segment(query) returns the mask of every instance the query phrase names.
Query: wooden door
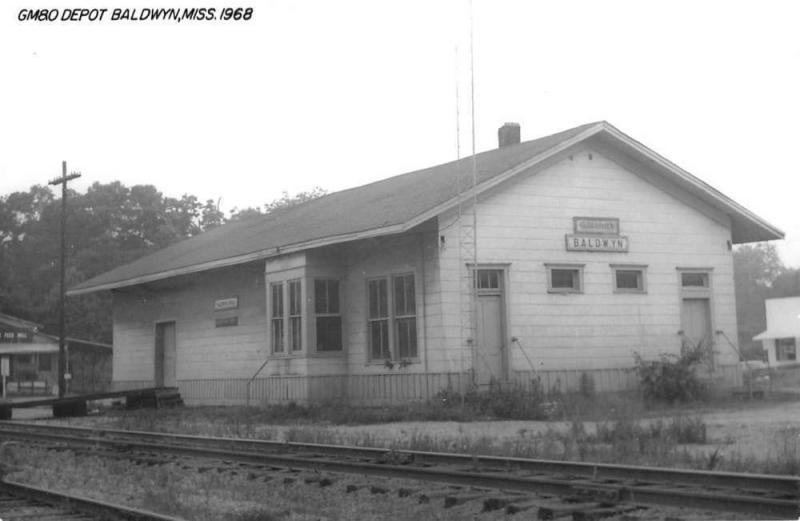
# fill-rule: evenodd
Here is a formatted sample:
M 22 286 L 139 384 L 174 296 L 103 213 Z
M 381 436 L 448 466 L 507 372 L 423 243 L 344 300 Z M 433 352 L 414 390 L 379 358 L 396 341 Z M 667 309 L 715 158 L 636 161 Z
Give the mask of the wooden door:
M 711 323 L 710 302 L 709 298 L 685 298 L 682 300 L 681 319 L 681 325 L 683 332 L 685 346 L 692 347 L 702 346 L 711 357 L 713 340 Z
M 502 295 L 479 295 L 478 300 L 478 338 L 476 368 L 476 379 L 478 384 L 484 385 L 490 383 L 491 379 L 504 380 L 502 357 Z
M 492 380 L 503 381 L 507 380 L 504 344 L 504 330 L 505 326 L 504 305 L 504 296 L 505 278 L 503 269 L 477 269 L 475 284 L 476 282 L 477 345 L 475 351 L 474 369 L 476 383 L 480 385 L 489 384 Z
M 176 386 L 176 326 L 174 321 L 172 322 L 165 322 L 156 324 L 155 353 L 155 386 L 160 387 L 164 386 L 168 387 L 172 387 Z

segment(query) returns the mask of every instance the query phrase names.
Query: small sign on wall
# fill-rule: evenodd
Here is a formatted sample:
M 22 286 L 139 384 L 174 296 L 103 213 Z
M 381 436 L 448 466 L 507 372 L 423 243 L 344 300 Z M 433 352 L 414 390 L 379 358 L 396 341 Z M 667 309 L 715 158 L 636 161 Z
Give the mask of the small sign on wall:
M 222 327 L 230 327 L 238 325 L 238 316 L 233 316 L 235 317 L 219 318 L 215 319 L 215 327 L 219 328 Z
M 579 217 L 573 217 L 574 225 L 574 233 L 578 235 L 589 234 L 614 235 L 619 235 L 620 230 L 618 218 Z
M 233 297 L 229 298 L 215 300 L 214 305 L 214 310 L 217 311 L 232 309 L 238 309 L 238 297 Z
M 617 252 L 624 253 L 628 252 L 628 237 L 620 235 L 620 222 L 618 218 L 596 217 L 573 217 L 574 229 L 574 234 L 565 234 L 566 251 L 606 252 Z

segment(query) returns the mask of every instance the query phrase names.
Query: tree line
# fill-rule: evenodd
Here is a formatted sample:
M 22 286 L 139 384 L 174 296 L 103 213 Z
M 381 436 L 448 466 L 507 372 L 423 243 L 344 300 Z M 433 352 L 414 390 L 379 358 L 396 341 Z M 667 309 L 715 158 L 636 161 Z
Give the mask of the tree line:
M 118 180 L 107 184 L 95 183 L 84 193 L 68 190 L 67 262 L 66 277 L 68 287 L 152 252 L 231 221 L 255 217 L 324 195 L 326 191 L 317 187 L 309 191 L 291 195 L 285 192 L 280 198 L 261 206 L 232 210 L 227 217 L 212 200 L 201 201 L 194 195 L 185 194 L 179 198 L 167 197 L 152 185 L 126 186 Z M 42 324 L 47 332 L 57 332 L 58 321 L 61 202 L 48 186 L 35 185 L 27 191 L 0 196 L 0 311 Z M 739 344 L 750 356 L 758 356 L 762 347 L 751 338 L 766 328 L 764 298 L 800 296 L 800 269 L 789 269 L 781 262 L 774 245 L 762 243 L 737 247 L 733 252 Z M 104 342 L 111 342 L 111 297 L 108 291 L 67 298 L 66 318 L 69 336 Z
M 800 296 L 800 268 L 790 268 L 785 266 L 781 260 L 774 244 L 763 243 L 738 246 L 734 251 L 734 274 L 739 344 L 740 348 L 748 358 L 760 358 L 762 350 L 761 342 L 753 342 L 752 337 L 766 330 L 765 299 Z
M 255 217 L 324 195 L 326 190 L 319 188 L 293 195 L 284 192 L 282 197 L 260 207 L 234 208 L 227 217 L 212 200 L 201 201 L 194 195 L 185 194 L 179 198 L 167 197 L 153 185 L 137 185 L 129 187 L 118 181 L 105 184 L 93 183 L 84 194 L 68 189 L 66 246 L 67 250 L 66 281 L 68 287 L 150 253 L 228 222 Z M 0 196 L 0 312 L 39 323 L 50 333 L 58 331 L 61 201 L 48 186 L 36 185 L 27 190 Z M 65 310 L 68 336 L 111 343 L 111 292 L 99 292 L 68 298 Z

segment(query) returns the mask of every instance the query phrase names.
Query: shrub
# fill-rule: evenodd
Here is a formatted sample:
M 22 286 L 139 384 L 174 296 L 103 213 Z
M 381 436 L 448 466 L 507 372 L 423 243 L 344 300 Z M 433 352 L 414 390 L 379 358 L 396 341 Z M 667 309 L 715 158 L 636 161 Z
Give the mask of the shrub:
M 448 388 L 439 392 L 434 403 L 446 409 L 460 406 L 467 411 L 467 415 L 477 417 L 491 417 L 501 419 L 519 419 L 536 420 L 547 419 L 553 414 L 554 405 L 546 400 L 540 381 L 537 377 L 531 381 L 530 388 L 526 388 L 522 385 L 516 383 L 509 385 L 500 385 L 493 382 L 486 391 L 473 386 L 463 395 Z
M 652 401 L 663 401 L 671 404 L 677 401 L 684 402 L 702 398 L 705 394 L 706 388 L 696 375 L 695 369 L 704 359 L 706 352 L 701 346 L 685 348 L 680 356 L 671 354 L 661 354 L 658 361 L 645 361 L 638 353 L 634 353 L 636 364 L 636 369 L 645 400 Z

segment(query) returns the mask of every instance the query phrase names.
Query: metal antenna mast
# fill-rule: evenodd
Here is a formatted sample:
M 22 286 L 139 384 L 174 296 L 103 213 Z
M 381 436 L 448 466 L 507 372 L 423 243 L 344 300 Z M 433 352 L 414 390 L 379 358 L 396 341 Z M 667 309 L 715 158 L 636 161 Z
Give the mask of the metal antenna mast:
M 470 87 L 472 159 L 471 164 L 471 177 L 458 172 L 458 201 L 459 248 L 458 267 L 460 274 L 460 310 L 462 369 L 464 369 L 464 355 L 468 352 L 471 364 L 472 380 L 475 381 L 475 369 L 478 357 L 477 320 L 477 213 L 476 209 L 477 199 L 476 191 L 477 179 L 477 171 L 475 137 L 475 108 L 473 50 L 473 30 L 472 5 L 470 1 L 470 16 L 469 20 L 470 34 Z M 457 132 L 459 136 L 457 141 L 459 160 L 460 158 L 460 132 L 458 107 L 460 103 L 457 81 L 456 91 L 457 103 Z
M 66 210 L 67 188 L 67 182 L 74 179 L 81 177 L 81 174 L 74 172 L 68 175 L 66 161 L 62 161 L 62 176 L 49 181 L 48 185 L 62 185 L 62 206 L 60 252 L 60 307 L 59 330 L 59 351 L 58 372 L 59 398 L 63 398 L 65 393 L 66 351 L 65 302 L 65 272 L 66 250 L 66 223 L 67 215 Z

